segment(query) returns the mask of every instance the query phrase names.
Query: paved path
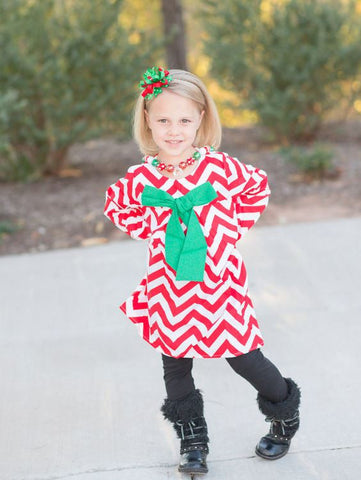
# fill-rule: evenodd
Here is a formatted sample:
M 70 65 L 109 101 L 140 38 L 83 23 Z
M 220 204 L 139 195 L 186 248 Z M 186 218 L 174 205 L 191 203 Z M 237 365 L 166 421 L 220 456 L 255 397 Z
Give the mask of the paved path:
M 178 445 L 172 430 L 161 417 L 159 407 L 165 395 L 159 355 L 139 338 L 134 327 L 116 307 L 132 291 L 144 273 L 146 243 L 125 241 L 104 246 L 0 258 L 1 367 L 0 392 L 0 480 L 155 480 L 187 478 L 177 473 Z M 198 387 L 205 392 L 205 405 L 211 437 L 210 471 L 206 480 L 277 480 L 359 480 L 361 464 L 360 368 L 361 308 L 360 282 L 361 260 L 361 218 L 326 222 L 255 228 L 240 245 L 249 272 L 250 288 L 266 342 L 265 352 L 279 367 L 285 376 L 292 376 L 302 386 L 302 427 L 293 442 L 290 453 L 278 462 L 268 462 L 254 456 L 254 446 L 267 427 L 256 406 L 254 390 L 232 372 L 223 360 L 197 360 L 194 373 Z

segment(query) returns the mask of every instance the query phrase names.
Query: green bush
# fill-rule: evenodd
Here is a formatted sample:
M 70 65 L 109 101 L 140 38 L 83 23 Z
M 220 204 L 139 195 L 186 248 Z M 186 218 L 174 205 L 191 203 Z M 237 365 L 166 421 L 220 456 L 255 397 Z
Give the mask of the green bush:
M 156 51 L 156 40 L 147 38 L 138 31 L 139 44 L 131 44 L 128 39 L 131 32 L 125 30 L 119 20 L 123 0 L 83 0 L 71 1 L 43 0 L 39 3 L 26 0 L 1 0 L 0 7 L 0 178 L 14 180 L 38 176 L 46 172 L 57 172 L 63 167 L 68 147 L 76 141 L 85 140 L 106 132 L 115 132 L 121 136 L 129 135 L 129 118 L 141 72 L 151 63 Z
M 300 147 L 295 146 L 281 149 L 280 152 L 283 157 L 300 171 L 308 177 L 320 179 L 325 177 L 328 173 L 332 172 L 333 166 L 333 151 L 321 144 L 316 144 L 311 148 Z
M 1 245 L 3 238 L 7 236 L 18 231 L 20 228 L 20 226 L 14 223 L 10 220 L 1 220 L 0 218 L 0 243 Z
M 226 0 L 219 2 L 212 0 L 204 0 L 202 13 L 207 34 L 205 49 L 211 60 L 211 70 L 223 86 L 239 94 L 240 103 L 257 112 L 260 122 L 271 129 L 278 138 L 292 140 L 312 139 L 320 126 L 326 112 L 338 104 L 342 95 L 341 86 L 343 81 L 353 79 L 360 72 L 361 58 L 361 21 L 356 9 L 354 1 L 344 2 L 333 0 L 316 1 L 312 0 L 290 0 L 282 4 L 269 2 L 270 10 L 267 14 L 262 8 L 265 2 L 258 0 Z
M 21 146 L 18 144 L 12 144 L 12 132 L 16 132 L 17 135 L 21 136 L 21 128 L 26 119 L 26 111 L 27 101 L 24 99 L 20 100 L 18 92 L 12 88 L 0 95 L 0 179 L 3 178 L 9 181 L 26 180 L 32 173 L 34 169 L 26 153 L 22 152 L 26 147 L 25 145 Z

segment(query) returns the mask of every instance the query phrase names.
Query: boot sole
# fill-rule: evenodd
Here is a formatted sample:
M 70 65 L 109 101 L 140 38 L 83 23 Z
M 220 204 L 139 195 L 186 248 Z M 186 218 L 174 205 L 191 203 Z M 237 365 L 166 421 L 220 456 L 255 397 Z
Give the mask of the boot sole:
M 204 475 L 208 473 L 208 469 L 201 469 L 203 470 L 188 468 L 183 468 L 179 467 L 178 470 L 181 473 L 185 473 L 191 475 Z
M 260 457 L 264 459 L 271 460 L 275 460 L 279 459 L 283 457 L 288 453 L 289 449 L 289 448 L 280 454 L 278 455 L 272 456 L 268 456 L 263 454 L 257 450 L 257 447 L 254 452 Z

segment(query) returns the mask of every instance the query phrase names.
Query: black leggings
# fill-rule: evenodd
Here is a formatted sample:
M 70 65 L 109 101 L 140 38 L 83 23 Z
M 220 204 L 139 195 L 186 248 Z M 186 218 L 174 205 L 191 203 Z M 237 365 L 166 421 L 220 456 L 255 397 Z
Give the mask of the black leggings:
M 237 357 L 225 358 L 235 372 L 244 378 L 263 396 L 267 399 L 273 402 L 279 402 L 283 400 L 287 397 L 288 391 L 287 384 L 277 368 L 273 363 L 264 356 L 260 349 L 257 349 Z M 194 381 L 192 375 L 193 358 L 174 358 L 162 355 L 164 374 L 164 378 L 168 399 L 173 400 L 177 400 L 185 397 L 195 389 Z

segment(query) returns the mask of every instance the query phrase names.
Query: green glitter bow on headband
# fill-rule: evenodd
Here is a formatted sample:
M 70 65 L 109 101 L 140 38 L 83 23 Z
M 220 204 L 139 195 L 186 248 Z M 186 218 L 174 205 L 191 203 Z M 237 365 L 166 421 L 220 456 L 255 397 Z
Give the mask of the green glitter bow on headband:
M 162 88 L 168 87 L 169 83 L 172 79 L 172 78 L 168 71 L 160 67 L 153 67 L 148 69 L 143 75 L 144 81 L 139 82 L 139 87 L 143 90 L 142 95 L 147 101 L 155 97 L 162 92 Z

